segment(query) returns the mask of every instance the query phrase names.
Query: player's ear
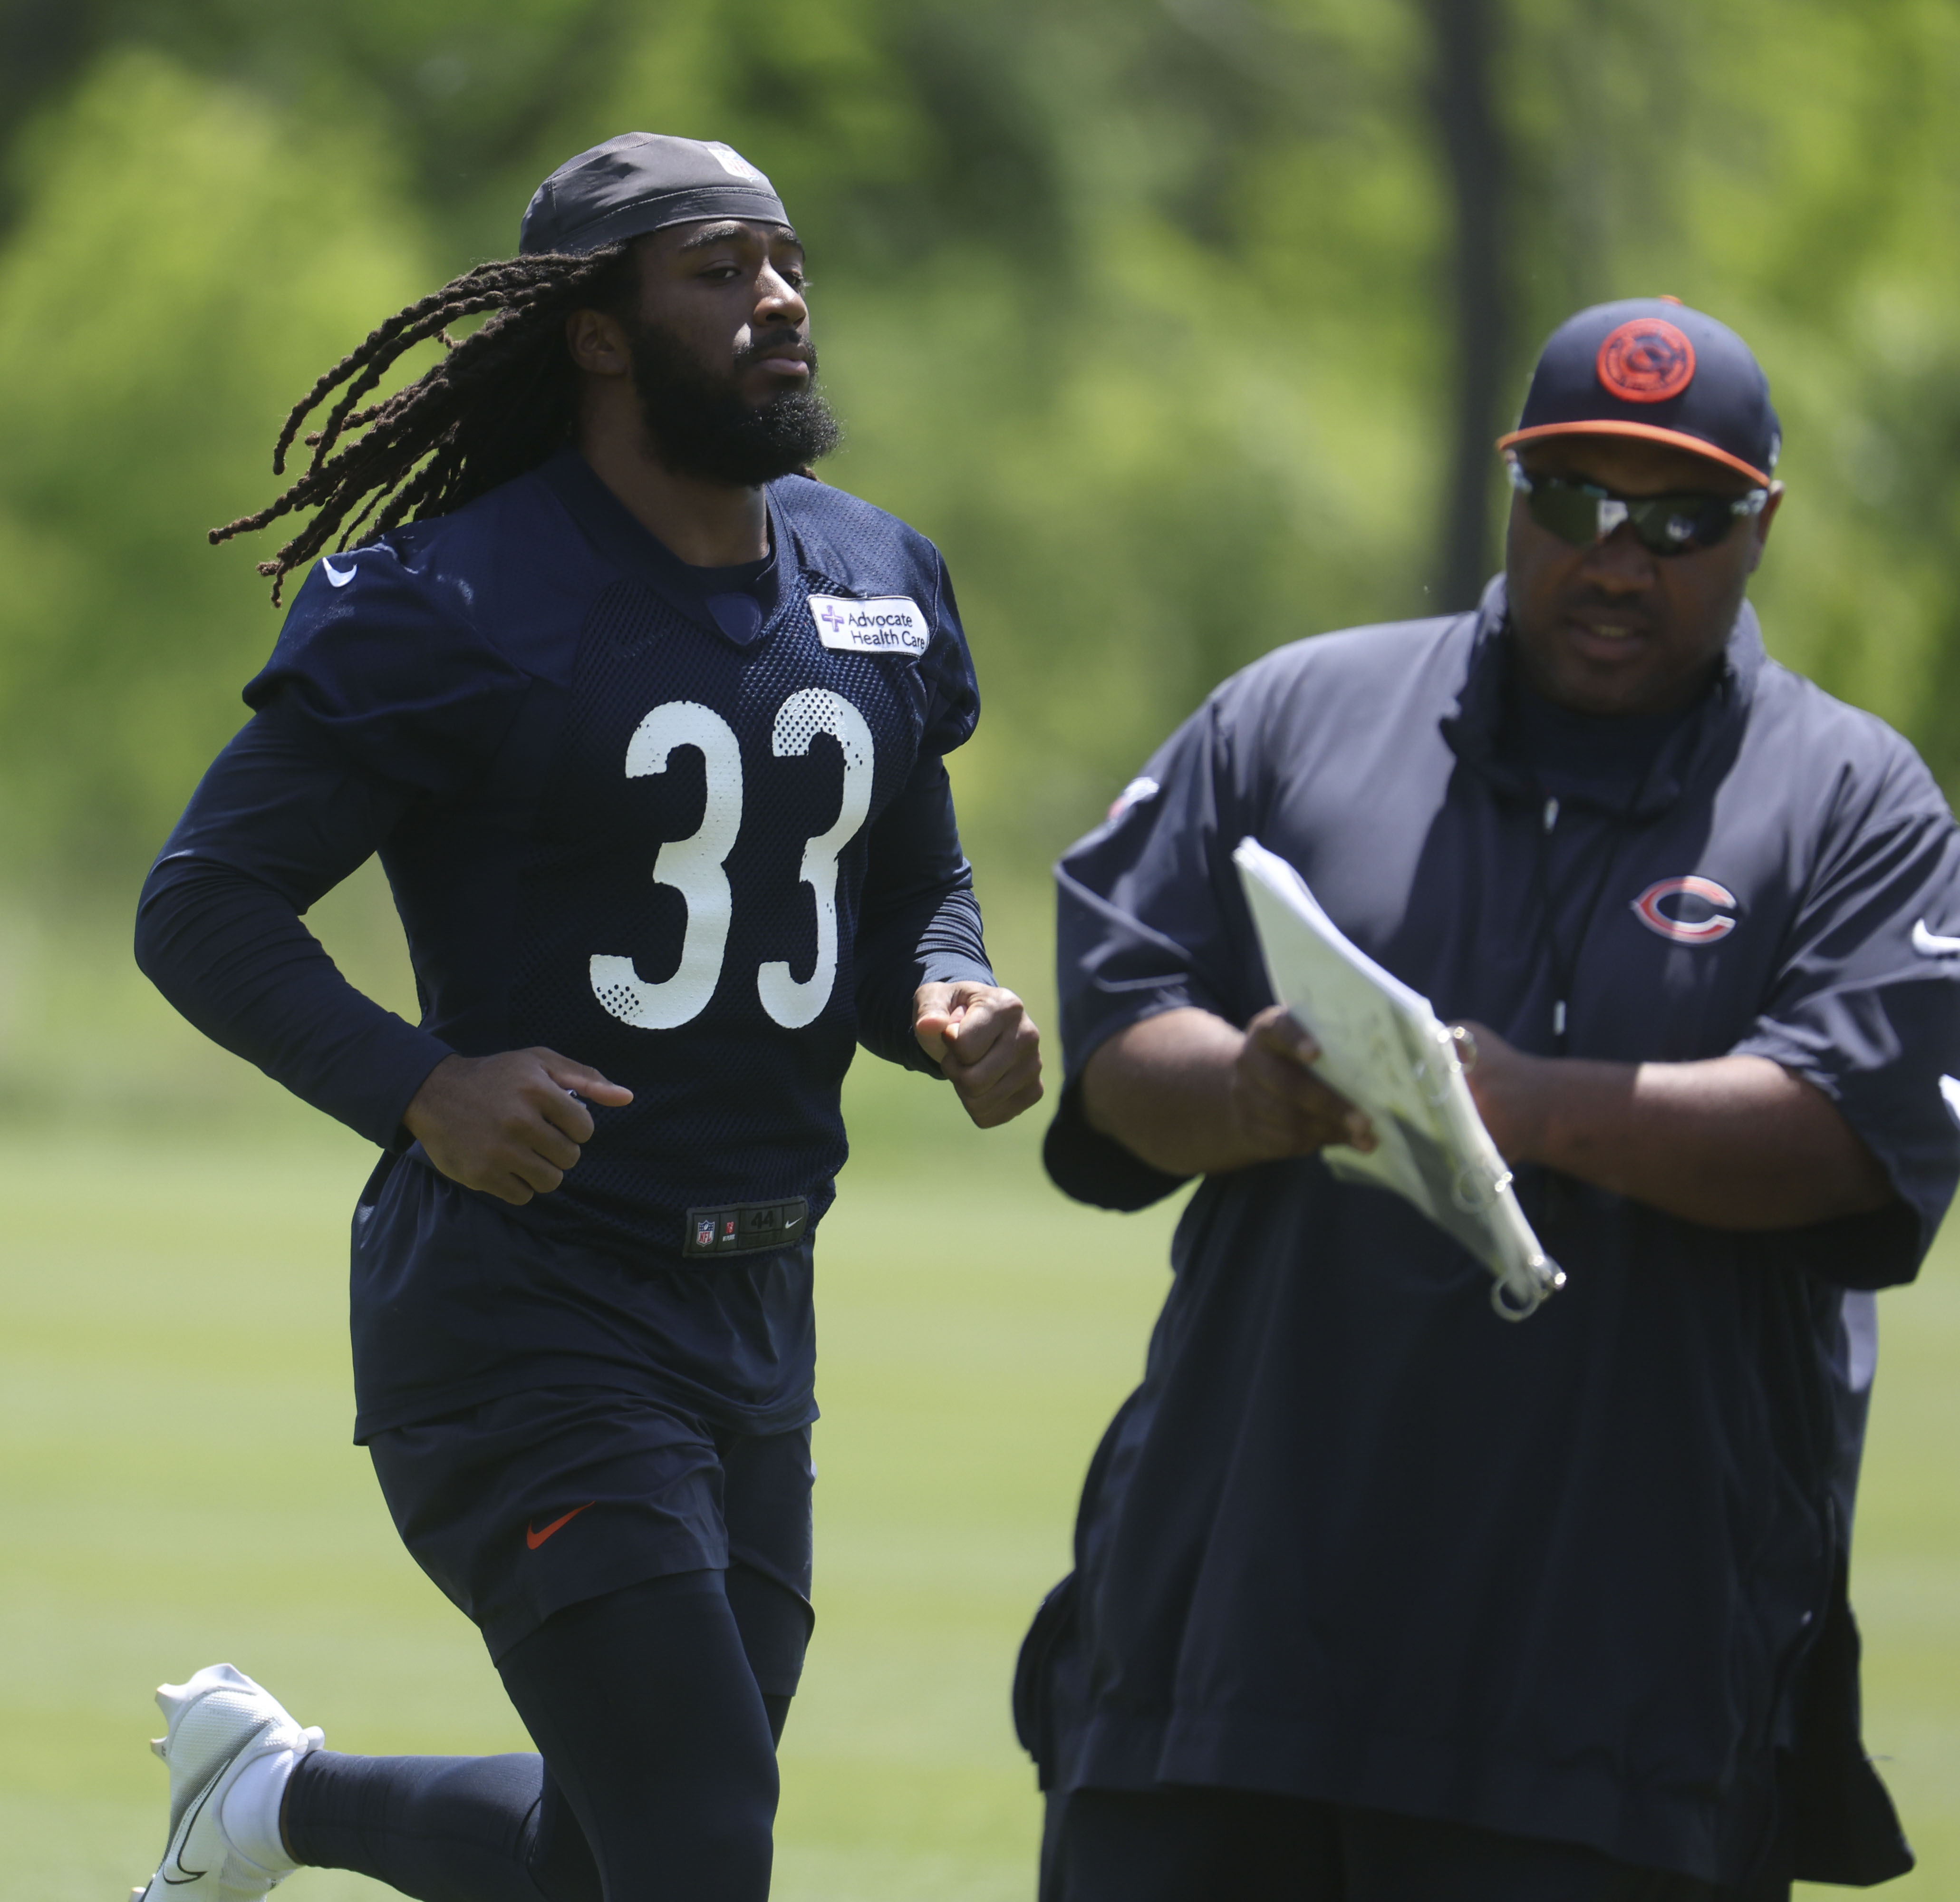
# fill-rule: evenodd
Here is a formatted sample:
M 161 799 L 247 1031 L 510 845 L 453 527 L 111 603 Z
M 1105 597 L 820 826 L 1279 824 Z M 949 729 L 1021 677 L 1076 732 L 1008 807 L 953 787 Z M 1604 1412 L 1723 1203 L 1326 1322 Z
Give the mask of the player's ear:
M 632 370 L 631 349 L 623 329 L 616 318 L 603 311 L 587 308 L 574 311 L 565 320 L 565 336 L 568 350 L 577 368 L 593 374 L 608 377 L 629 376 Z

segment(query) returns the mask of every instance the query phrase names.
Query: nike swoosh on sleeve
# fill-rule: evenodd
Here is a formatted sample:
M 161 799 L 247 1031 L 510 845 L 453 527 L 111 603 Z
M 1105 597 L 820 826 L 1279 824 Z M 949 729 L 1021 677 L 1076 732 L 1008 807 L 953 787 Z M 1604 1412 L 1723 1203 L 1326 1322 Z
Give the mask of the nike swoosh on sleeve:
M 1913 927 L 1911 940 L 1913 949 L 1920 955 L 1930 957 L 1960 954 L 1960 936 L 1942 935 L 1930 932 L 1923 917 Z
M 336 588 L 344 588 L 355 578 L 357 570 L 356 566 L 350 565 L 344 572 L 336 569 L 330 558 L 322 557 L 322 565 L 331 585 Z

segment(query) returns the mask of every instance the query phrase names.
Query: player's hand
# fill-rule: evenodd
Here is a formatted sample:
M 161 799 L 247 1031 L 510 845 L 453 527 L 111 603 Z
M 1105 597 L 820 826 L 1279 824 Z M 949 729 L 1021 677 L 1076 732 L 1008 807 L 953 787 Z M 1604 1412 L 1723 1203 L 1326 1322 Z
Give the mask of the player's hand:
M 914 1031 L 921 1046 L 950 1081 L 971 1119 L 980 1128 L 1005 1124 L 1042 1097 L 1039 1033 L 1017 996 L 1002 988 L 963 981 L 922 985 L 914 996 Z
M 1473 1021 L 1452 1027 L 1468 1032 L 1467 1047 L 1461 1050 L 1466 1080 L 1485 1127 L 1501 1155 L 1510 1163 L 1534 1159 L 1542 1145 L 1546 1107 L 1543 1088 L 1547 1066 L 1559 1059 L 1532 1056 L 1520 1051 L 1487 1027 Z
M 1310 1154 L 1327 1146 L 1344 1144 L 1365 1152 L 1376 1147 L 1376 1136 L 1367 1116 L 1316 1076 L 1309 1066 L 1322 1055 L 1316 1040 L 1281 1005 L 1258 1012 L 1250 1021 L 1231 1073 L 1227 1097 L 1235 1133 L 1251 1157 L 1265 1161 Z
M 622 1107 L 632 1101 L 632 1092 L 590 1069 L 539 1047 L 477 1059 L 451 1054 L 433 1070 L 409 1106 L 402 1122 L 439 1171 L 457 1182 L 519 1206 L 558 1188 L 596 1126 L 581 1097 L 608 1107 Z

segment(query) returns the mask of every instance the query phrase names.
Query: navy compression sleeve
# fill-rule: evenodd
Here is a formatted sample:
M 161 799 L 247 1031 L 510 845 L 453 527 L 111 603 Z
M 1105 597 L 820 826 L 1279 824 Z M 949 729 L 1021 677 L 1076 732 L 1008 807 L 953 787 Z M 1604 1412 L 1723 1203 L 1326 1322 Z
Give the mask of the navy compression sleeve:
M 405 808 L 408 795 L 377 789 L 350 774 L 276 702 L 250 721 L 215 761 L 144 885 L 136 924 L 138 965 L 185 1018 L 218 1043 L 256 1065 L 295 1094 L 385 1148 L 398 1141 L 401 1116 L 428 1073 L 450 1052 L 447 1044 L 378 1005 L 348 983 L 299 915 L 369 857 Z
M 922 753 L 908 782 L 872 827 L 854 952 L 859 1041 L 877 1056 L 931 1075 L 941 1073 L 920 1047 L 912 1031 L 913 995 L 921 983 L 966 980 L 993 984 L 970 868 L 961 848 L 947 773 L 939 754 Z

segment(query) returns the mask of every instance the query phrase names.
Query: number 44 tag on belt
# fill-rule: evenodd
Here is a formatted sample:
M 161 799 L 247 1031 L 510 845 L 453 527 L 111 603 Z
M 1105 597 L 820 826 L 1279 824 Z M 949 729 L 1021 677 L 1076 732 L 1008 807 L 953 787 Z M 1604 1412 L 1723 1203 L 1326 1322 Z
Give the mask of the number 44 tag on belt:
M 688 1209 L 682 1254 L 691 1259 L 777 1248 L 801 1241 L 808 1231 L 808 1203 L 803 1197 Z

